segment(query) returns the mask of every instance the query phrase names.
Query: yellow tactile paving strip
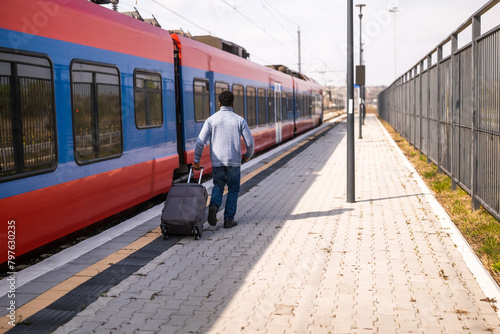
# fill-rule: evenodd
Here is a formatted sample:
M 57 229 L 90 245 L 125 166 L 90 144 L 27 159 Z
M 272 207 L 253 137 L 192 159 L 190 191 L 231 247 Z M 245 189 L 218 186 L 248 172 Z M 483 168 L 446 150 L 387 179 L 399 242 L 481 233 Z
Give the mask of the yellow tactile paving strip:
M 22 306 L 16 310 L 16 320 L 21 321 L 25 320 L 32 315 L 45 308 L 72 290 L 113 265 L 150 243 L 161 235 L 160 226 L 158 228 L 148 233 L 139 239 L 76 274 L 50 289 L 31 301 Z M 13 327 L 9 324 L 10 319 L 7 315 L 0 319 L 0 333 L 4 333 Z

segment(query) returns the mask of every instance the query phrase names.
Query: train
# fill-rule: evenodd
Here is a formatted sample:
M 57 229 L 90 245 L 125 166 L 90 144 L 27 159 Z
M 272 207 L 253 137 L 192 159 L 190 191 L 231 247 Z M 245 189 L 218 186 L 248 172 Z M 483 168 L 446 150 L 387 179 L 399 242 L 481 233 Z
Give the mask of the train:
M 168 192 L 173 183 L 183 178 L 194 161 L 195 142 L 205 120 L 219 109 L 217 95 L 224 90 L 231 90 L 235 94 L 234 111 L 246 119 L 255 141 L 255 152 L 262 151 L 318 126 L 322 121 L 322 88 L 316 81 L 279 66 L 270 67 L 256 64 L 245 57 L 176 32 L 163 29 L 84 0 L 51 0 L 35 1 L 3 0 L 0 24 L 0 213 L 2 222 L 0 232 L 0 263 L 32 254 L 38 250 L 126 210 Z M 206 173 L 211 171 L 209 149 L 205 147 L 201 161 Z

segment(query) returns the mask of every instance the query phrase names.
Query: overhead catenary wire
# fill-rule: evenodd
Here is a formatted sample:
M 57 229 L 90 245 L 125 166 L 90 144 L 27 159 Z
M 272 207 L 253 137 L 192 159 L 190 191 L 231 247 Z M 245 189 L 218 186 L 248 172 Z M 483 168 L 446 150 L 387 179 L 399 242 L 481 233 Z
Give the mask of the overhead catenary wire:
M 143 8 L 139 4 L 138 9 L 141 13 L 145 13 L 152 16 L 156 18 L 159 18 L 170 23 L 175 23 L 179 25 L 180 28 L 183 24 L 182 21 L 173 19 L 174 18 L 168 17 L 168 18 L 161 14 L 155 13 L 154 15 L 150 10 Z M 172 10 L 166 7 L 160 3 L 157 3 L 161 6 L 166 9 L 180 18 L 184 21 L 194 25 L 199 28 L 208 33 L 211 34 L 210 30 L 206 29 L 202 27 Z M 130 10 L 135 10 L 136 8 L 135 6 L 130 4 L 123 1 L 121 2 L 120 3 L 120 8 L 126 7 Z M 104 7 L 108 7 L 107 5 L 103 5 Z M 162 26 L 167 26 L 164 24 L 162 24 Z
M 281 12 L 274 7 L 268 0 L 260 0 L 264 8 L 273 18 L 274 22 L 280 26 L 291 38 L 293 41 L 297 42 L 298 40 L 296 35 L 290 32 L 290 30 L 286 28 L 285 24 L 292 24 L 297 27 L 297 24 L 288 18 Z M 276 37 L 241 11 L 234 5 L 225 0 L 220 1 L 235 11 L 246 20 L 263 32 L 273 40 L 281 45 L 293 55 L 297 56 L 297 50 L 292 49 L 289 47 L 281 40 Z M 151 0 L 153 2 L 182 20 L 195 27 L 211 35 L 213 35 L 212 31 L 191 20 L 187 17 L 169 8 L 157 0 Z M 304 50 L 308 56 L 306 56 L 303 63 L 310 63 L 307 58 L 311 57 L 317 59 L 322 64 L 327 64 L 327 62 L 323 60 L 311 46 L 307 39 L 302 38 L 309 46 Z M 272 62 L 256 55 L 256 53 L 252 53 L 252 58 L 256 59 L 263 64 L 271 64 L 275 62 Z M 161 14 L 156 16 L 167 21 L 176 21 L 171 18 L 167 18 Z M 139 5 L 140 10 L 150 14 L 148 10 Z M 123 5 L 133 8 L 135 7 L 124 2 Z M 305 70 L 305 72 L 314 72 L 314 70 L 311 71 Z M 179 24 L 182 26 L 181 22 L 176 22 Z M 312 63 L 319 63 L 313 61 Z
M 279 20 L 270 10 L 266 8 L 266 5 L 263 0 L 260 0 L 263 6 L 271 15 L 276 21 L 283 29 L 284 31 L 290 35 L 292 39 L 297 40 L 296 36 L 295 36 L 290 32 L 289 31 Z
M 248 21 L 255 26 L 260 30 L 261 30 L 269 36 L 275 41 L 280 44 L 288 50 L 293 53 L 296 54 L 293 50 L 289 48 L 279 40 L 257 24 L 252 20 L 244 14 L 241 12 L 234 6 L 229 3 L 225 0 L 223 0 L 221 1 L 230 7 L 235 11 L 242 16 Z
M 276 21 L 291 37 L 295 42 L 298 42 L 298 38 L 291 34 L 276 16 L 268 9 L 271 8 L 288 22 L 296 26 L 299 25 L 289 19 L 283 14 L 278 10 L 271 5 L 267 0 L 260 0 L 264 7 L 273 17 Z M 267 31 L 245 15 L 241 12 L 234 6 L 229 3 L 225 0 L 223 2 L 237 12 L 246 19 L 254 25 L 276 41 L 283 45 L 286 49 L 290 51 L 295 55 L 297 55 L 297 52 L 293 51 L 280 41 L 279 41 Z M 308 40 L 305 42 L 310 46 L 304 49 L 313 57 L 317 59 L 323 64 L 328 64 L 318 54 L 316 50 L 312 47 Z M 325 66 L 325 72 L 341 72 L 341 70 L 333 70 Z M 306 72 L 316 72 L 314 71 L 303 71 Z
M 277 17 L 269 9 L 269 8 L 276 12 L 278 15 L 291 24 L 295 26 L 299 26 L 299 24 L 291 20 L 279 10 L 274 7 L 268 0 L 260 0 L 264 7 L 276 20 L 276 21 L 292 38 L 296 42 L 298 42 L 298 38 L 294 34 L 290 33 Z M 304 50 L 308 53 L 313 57 L 320 61 L 321 63 L 326 65 L 327 63 L 312 46 L 309 42 L 307 38 L 306 39 L 303 33 L 301 36 L 301 40 L 309 46 Z
M 211 34 L 210 30 L 208 30 L 202 27 L 188 19 L 172 10 L 167 7 L 156 0 L 153 0 L 153 2 L 164 8 L 174 14 L 180 17 L 191 24 L 206 32 L 211 35 Z
M 300 25 L 299 24 L 295 22 L 292 21 L 284 15 L 267 1 L 268 0 L 261 0 L 261 2 L 263 2 L 267 3 L 268 7 L 272 8 L 275 11 L 282 17 L 293 25 L 296 26 Z

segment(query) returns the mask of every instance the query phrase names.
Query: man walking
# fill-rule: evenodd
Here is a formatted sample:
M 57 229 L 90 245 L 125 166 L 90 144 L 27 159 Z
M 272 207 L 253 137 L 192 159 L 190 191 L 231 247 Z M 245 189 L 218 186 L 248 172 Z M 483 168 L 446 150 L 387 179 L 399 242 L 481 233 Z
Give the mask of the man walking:
M 237 203 L 240 186 L 241 146 L 241 137 L 243 137 L 247 150 L 243 158 L 247 161 L 253 156 L 254 148 L 254 141 L 247 123 L 245 119 L 233 112 L 233 106 L 234 96 L 232 92 L 228 91 L 224 91 L 219 96 L 220 110 L 206 120 L 196 142 L 194 165 L 194 169 L 200 169 L 200 160 L 205 143 L 210 141 L 210 154 L 213 170 L 213 186 L 208 219 L 210 225 L 215 226 L 217 221 L 216 216 L 218 209 L 222 202 L 224 187 L 228 185 L 228 193 L 226 201 L 224 216 L 224 228 L 230 228 L 238 225 L 234 220 L 237 208 Z

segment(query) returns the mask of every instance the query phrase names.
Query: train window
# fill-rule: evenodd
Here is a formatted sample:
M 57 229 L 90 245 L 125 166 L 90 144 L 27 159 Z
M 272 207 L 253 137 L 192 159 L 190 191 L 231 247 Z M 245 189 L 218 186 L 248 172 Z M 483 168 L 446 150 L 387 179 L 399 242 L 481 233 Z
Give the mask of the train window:
M 316 97 L 313 93 L 313 95 L 311 95 L 310 100 L 310 105 L 311 115 L 315 114 L 316 108 Z
M 275 102 L 276 116 L 276 120 L 280 121 L 279 120 L 279 115 L 280 117 L 282 113 L 281 96 L 281 92 L 279 91 L 275 91 Z
M 221 92 L 225 91 L 229 90 L 229 84 L 228 84 L 224 82 L 215 82 L 215 97 L 216 105 L 215 109 L 216 111 L 220 110 L 220 107 L 218 98 Z
M 311 114 L 311 97 L 309 95 L 305 95 L 304 97 L 305 111 L 306 116 L 310 116 Z
M 159 74 L 150 72 L 136 70 L 134 74 L 134 96 L 135 116 L 135 120 L 137 128 L 141 129 L 155 127 L 160 127 L 163 123 L 162 92 L 161 76 Z
M 274 117 L 274 103 L 275 105 L 274 96 L 274 91 L 273 89 L 269 89 L 268 92 L 268 123 L 270 124 L 274 123 L 275 118 Z
M 308 95 L 307 97 L 308 101 L 308 105 L 307 103 L 308 109 L 308 114 L 309 116 L 313 114 L 312 112 L 313 110 L 314 96 Z
M 296 94 L 296 113 L 297 113 L 299 118 L 303 116 L 302 112 L 301 99 L 302 94 Z
M 194 113 L 196 122 L 202 122 L 206 120 L 210 115 L 210 100 L 209 81 L 202 79 L 194 79 Z
M 287 112 L 288 108 L 287 101 L 287 93 L 283 92 L 282 93 L 282 121 L 288 120 L 287 119 Z
M 234 106 L 233 111 L 237 114 L 242 117 L 244 117 L 245 113 L 244 96 L 244 87 L 241 85 L 237 84 L 233 84 L 234 104 Z
M 266 93 L 265 89 L 259 88 L 258 91 L 258 124 L 261 126 L 266 124 L 266 113 Z
M 49 59 L 37 56 L 15 54 L 0 52 L 0 182 L 16 178 L 54 170 L 57 165 L 57 144 L 54 93 L 54 83 L 52 75 L 52 66 Z
M 306 107 L 306 97 L 305 95 L 301 95 L 301 105 L 302 115 L 304 118 L 307 114 Z
M 314 95 L 309 95 L 309 115 L 310 115 L 314 114 L 314 99 L 315 99 Z
M 319 93 L 316 97 L 316 104 L 315 111 L 316 109 L 316 114 L 322 114 L 322 95 L 320 94 Z
M 288 109 L 288 116 L 292 118 L 290 119 L 293 119 L 293 107 L 292 102 L 293 100 L 292 93 L 288 93 L 287 95 Z
M 303 110 L 304 116 L 306 116 L 307 118 L 308 112 L 308 97 L 307 95 L 303 95 Z
M 306 116 L 305 103 L 305 95 L 303 95 L 301 94 L 300 96 L 301 100 L 300 98 L 301 108 L 301 116 L 304 117 Z
M 295 108 L 295 115 L 300 118 L 301 114 L 300 113 L 300 94 L 295 94 L 295 102 L 294 100 Z
M 302 95 L 301 97 L 302 107 L 301 105 L 303 116 L 305 117 L 307 115 L 306 104 L 306 95 Z
M 247 120 L 249 127 L 255 127 L 257 123 L 256 106 L 256 88 L 252 87 L 247 87 Z
M 77 163 L 84 164 L 121 156 L 123 151 L 122 136 L 121 103 L 119 73 L 117 68 L 110 65 L 99 65 L 75 61 L 71 65 L 72 111 L 73 119 L 74 145 L 75 159 Z

